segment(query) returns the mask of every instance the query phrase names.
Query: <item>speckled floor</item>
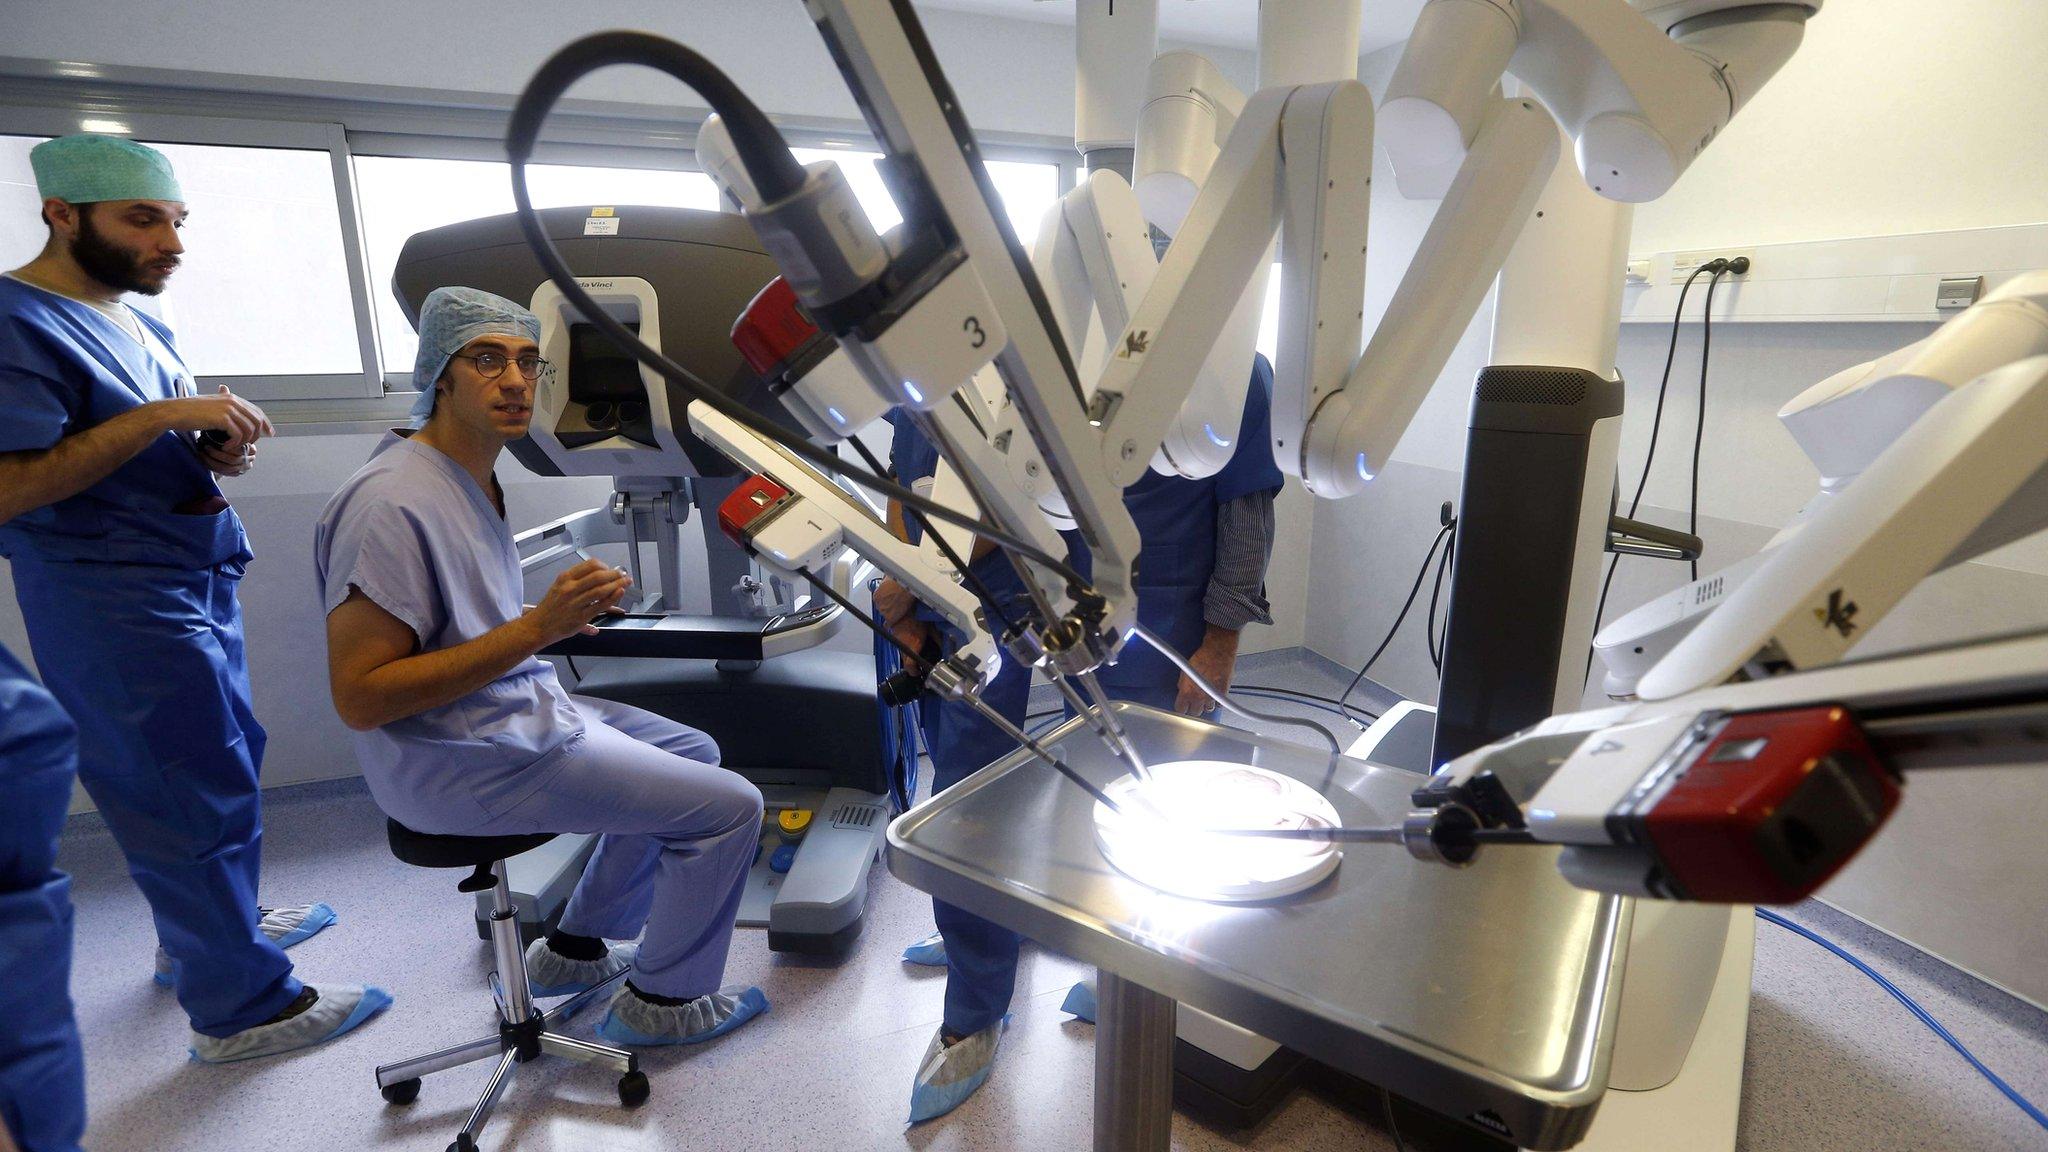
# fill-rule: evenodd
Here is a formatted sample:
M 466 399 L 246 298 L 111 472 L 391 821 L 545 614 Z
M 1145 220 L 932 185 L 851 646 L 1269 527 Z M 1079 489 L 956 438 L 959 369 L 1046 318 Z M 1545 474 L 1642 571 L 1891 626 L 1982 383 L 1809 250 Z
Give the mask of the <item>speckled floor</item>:
M 342 921 L 292 953 L 308 979 L 379 983 L 395 993 L 395 1008 L 357 1033 L 320 1049 L 248 1064 L 210 1068 L 186 1061 L 183 1015 L 149 980 L 152 937 L 144 908 L 108 835 L 89 817 L 74 821 L 62 860 L 75 877 L 80 952 L 73 985 L 86 1042 L 92 1122 L 87 1145 L 98 1152 L 199 1149 L 443 1149 L 487 1075 L 483 1064 L 433 1077 L 410 1108 L 384 1106 L 371 1081 L 372 1066 L 486 1031 L 492 1019 L 482 981 L 488 960 L 450 876 L 406 868 L 387 854 L 379 816 L 359 785 L 349 782 L 281 790 L 268 795 L 265 894 L 271 901 L 328 900 Z M 647 1057 L 654 1097 L 637 1112 L 619 1109 L 607 1074 L 550 1061 L 521 1077 L 486 1133 L 486 1149 L 918 1150 L 1086 1149 L 1090 1130 L 1093 1031 L 1057 1011 L 1082 966 L 1041 951 L 1027 950 L 1013 1025 L 990 1085 L 950 1117 L 910 1130 L 903 1125 L 909 1080 L 940 1015 L 942 976 L 899 963 L 899 948 L 931 931 L 929 900 L 876 869 L 867 931 L 843 965 L 821 966 L 772 957 L 760 932 L 740 932 L 727 979 L 759 983 L 774 1004 L 772 1013 L 718 1044 Z M 2048 1138 L 1875 985 L 1831 955 L 1778 927 L 1759 925 L 1740 1147 L 1753 1152 L 2048 1148 Z M 1887 973 L 2023 1093 L 2048 1103 L 2048 1016 L 1819 905 L 1806 905 L 1796 915 Z M 1304 1090 L 1253 1132 L 1225 1134 L 1177 1117 L 1175 1149 L 1393 1149 L 1374 1118 Z M 1239 680 L 1331 694 L 1343 686 L 1326 664 L 1284 657 L 1251 658 Z

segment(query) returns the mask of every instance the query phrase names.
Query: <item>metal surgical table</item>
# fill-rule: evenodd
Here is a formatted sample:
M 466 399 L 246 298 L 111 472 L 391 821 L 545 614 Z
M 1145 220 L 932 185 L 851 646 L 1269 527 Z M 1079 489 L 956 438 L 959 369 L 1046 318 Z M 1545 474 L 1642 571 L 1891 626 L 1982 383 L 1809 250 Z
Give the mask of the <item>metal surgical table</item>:
M 1185 1002 L 1527 1149 L 1569 1148 L 1588 1128 L 1605 1090 L 1631 910 L 1624 899 L 1572 889 L 1558 874 L 1551 848 L 1487 853 L 1464 871 L 1421 864 L 1396 848 L 1353 844 L 1333 877 L 1298 896 L 1266 905 L 1212 904 L 1160 894 L 1115 872 L 1095 846 L 1092 798 L 1022 748 L 897 819 L 888 829 L 888 867 L 905 882 L 1100 968 L 1094 1143 L 1099 1152 L 1165 1150 L 1170 1132 L 1175 1005 Z M 1120 702 L 1122 723 L 1151 760 L 1214 759 L 1251 763 L 1324 788 L 1346 826 L 1397 824 L 1407 812 L 1416 775 Z M 1046 737 L 1045 746 L 1099 786 L 1124 773 L 1092 730 L 1071 719 Z

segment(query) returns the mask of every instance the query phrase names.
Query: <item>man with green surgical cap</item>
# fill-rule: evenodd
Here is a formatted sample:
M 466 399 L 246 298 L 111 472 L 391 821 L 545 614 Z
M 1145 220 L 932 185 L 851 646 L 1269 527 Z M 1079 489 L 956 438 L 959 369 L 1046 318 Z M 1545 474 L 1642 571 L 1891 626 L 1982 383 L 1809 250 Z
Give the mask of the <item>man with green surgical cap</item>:
M 236 586 L 252 556 L 242 525 L 214 479 L 247 471 L 258 440 L 274 431 L 260 409 L 225 389 L 201 397 L 167 327 L 122 302 L 124 293 L 159 294 L 182 262 L 186 199 L 165 155 L 116 136 L 83 135 L 49 140 L 30 152 L 49 240 L 36 260 L 0 277 L 0 554 L 8 557 L 33 653 L 47 687 L 80 728 L 78 776 L 112 831 L 151 910 L 159 942 L 158 983 L 174 986 L 193 1028 L 192 1055 L 207 1062 L 267 1055 L 338 1036 L 389 1002 L 377 988 L 302 985 L 281 950 L 334 921 L 326 904 L 267 911 L 256 904 L 262 830 L 258 778 L 266 734 L 253 715 Z

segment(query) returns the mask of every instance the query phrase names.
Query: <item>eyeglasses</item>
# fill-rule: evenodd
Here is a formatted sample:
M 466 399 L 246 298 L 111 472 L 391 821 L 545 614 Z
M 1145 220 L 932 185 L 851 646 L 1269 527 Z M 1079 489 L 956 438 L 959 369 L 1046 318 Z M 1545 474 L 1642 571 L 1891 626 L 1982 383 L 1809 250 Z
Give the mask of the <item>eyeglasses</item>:
M 512 361 L 499 352 L 484 352 L 471 355 L 455 354 L 449 358 L 471 361 L 479 376 L 489 381 L 501 377 L 509 364 L 516 364 L 522 377 L 529 381 L 535 381 L 552 368 L 550 362 L 534 354 L 525 354 Z

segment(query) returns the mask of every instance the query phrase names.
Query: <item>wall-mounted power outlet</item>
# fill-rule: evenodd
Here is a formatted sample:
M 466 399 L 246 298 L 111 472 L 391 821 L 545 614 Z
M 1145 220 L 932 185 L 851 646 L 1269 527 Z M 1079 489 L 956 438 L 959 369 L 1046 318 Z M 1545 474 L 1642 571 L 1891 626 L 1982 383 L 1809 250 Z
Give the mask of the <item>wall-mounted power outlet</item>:
M 1698 267 L 1717 258 L 1734 259 L 1739 256 L 1751 258 L 1753 267 L 1754 251 L 1749 249 L 1733 248 L 1684 251 L 1673 254 L 1670 280 L 1671 284 L 1683 284 Z

